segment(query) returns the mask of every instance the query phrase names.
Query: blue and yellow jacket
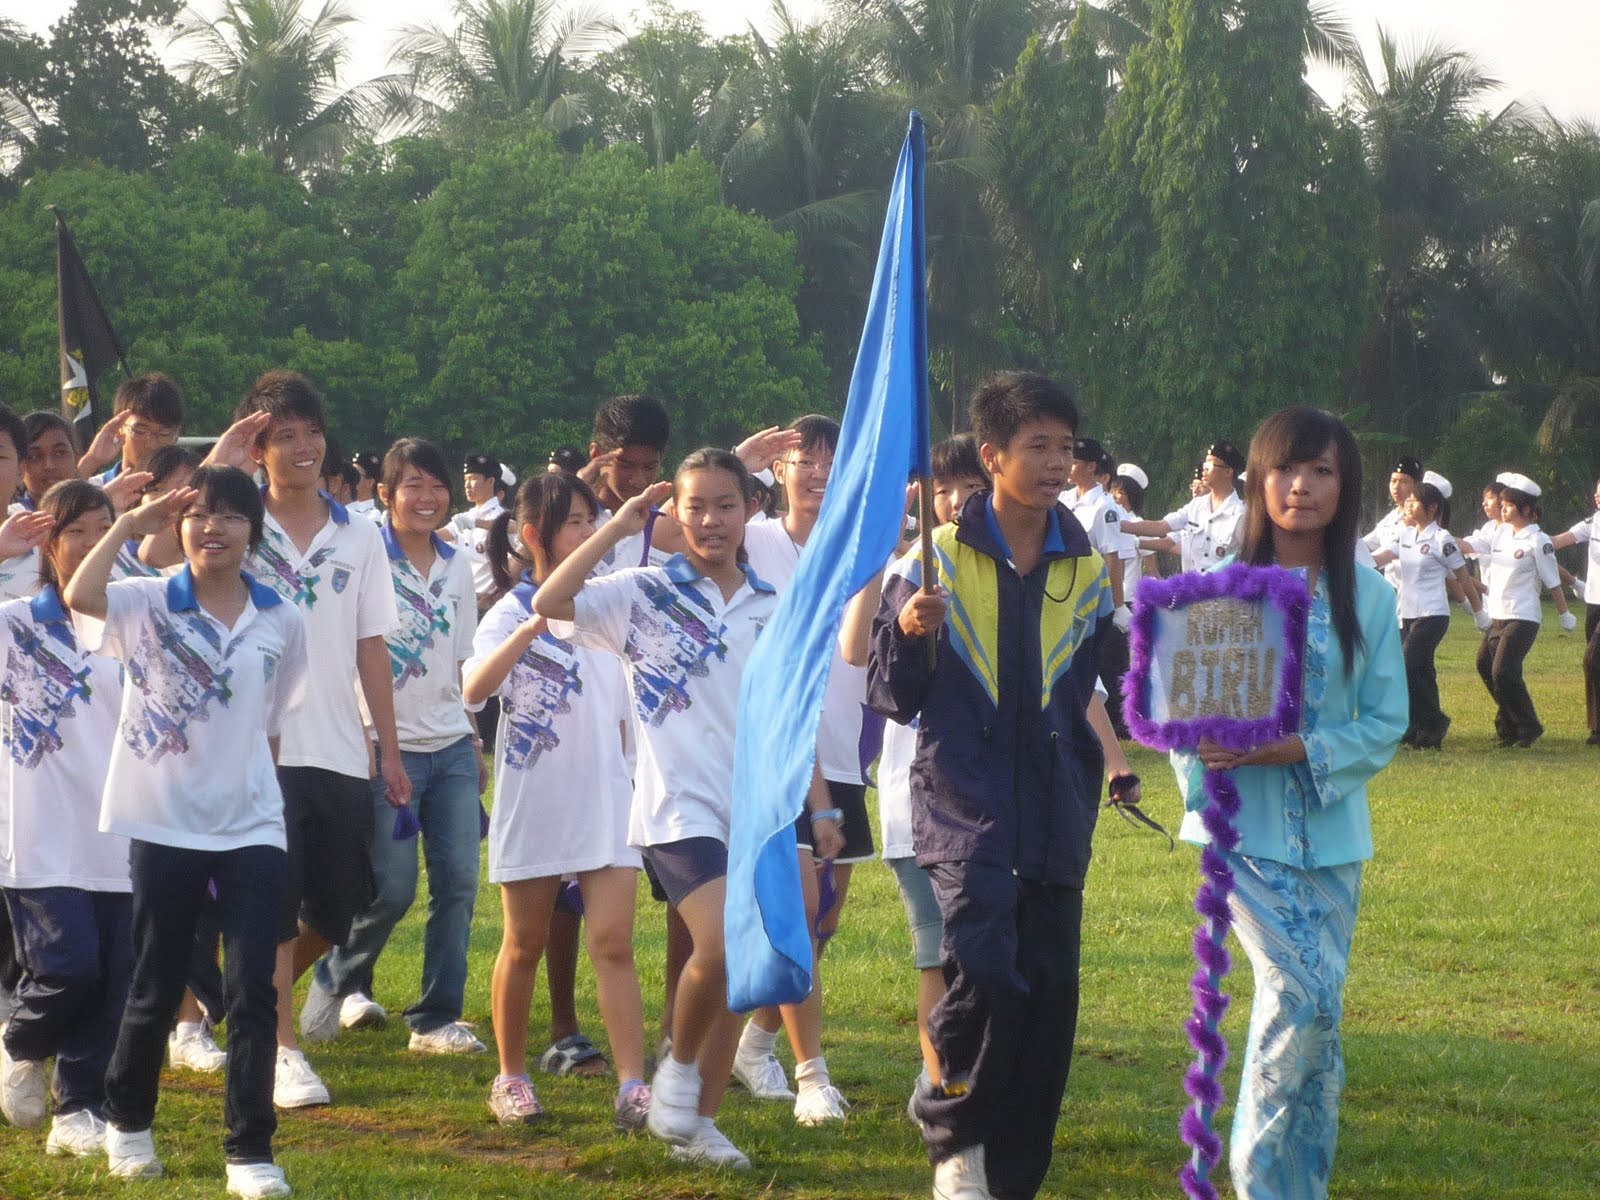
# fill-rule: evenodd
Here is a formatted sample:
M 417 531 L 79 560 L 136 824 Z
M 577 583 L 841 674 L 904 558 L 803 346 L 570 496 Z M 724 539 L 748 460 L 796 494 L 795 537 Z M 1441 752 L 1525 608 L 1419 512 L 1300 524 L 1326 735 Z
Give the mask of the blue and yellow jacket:
M 901 724 L 918 724 L 917 750 L 911 770 L 914 843 L 921 866 L 966 860 L 1011 869 L 1027 879 L 1082 888 L 1088 867 L 1104 767 L 1103 754 L 1085 713 L 1094 691 L 1099 642 L 1113 612 L 1107 570 L 1069 509 L 1058 504 L 1040 563 L 1025 577 L 1018 577 L 995 521 L 988 492 L 969 498 L 957 521 L 934 532 L 938 581 L 950 597 L 947 619 L 936 640 L 935 662 L 930 666 L 926 640 L 905 636 L 897 617 L 908 597 L 922 586 L 922 564 L 915 550 L 892 566 L 874 622 L 868 670 L 868 704 Z

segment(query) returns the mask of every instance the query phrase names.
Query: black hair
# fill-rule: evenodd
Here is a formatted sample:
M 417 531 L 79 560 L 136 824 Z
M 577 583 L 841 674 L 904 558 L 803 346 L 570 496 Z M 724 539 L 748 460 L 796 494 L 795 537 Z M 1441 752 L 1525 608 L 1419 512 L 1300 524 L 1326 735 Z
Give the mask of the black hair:
M 1116 475 L 1111 482 L 1111 488 L 1121 488 L 1128 502 L 1126 507 L 1130 510 L 1130 514 L 1137 517 L 1143 512 L 1145 496 L 1145 488 L 1128 475 Z
M 320 467 L 320 474 L 325 483 L 340 477 L 340 469 L 343 459 L 343 446 L 332 433 L 325 432 L 324 437 L 325 442 L 323 458 Z
M 10 435 L 19 463 L 25 455 L 30 438 L 23 419 L 7 406 L 0 404 L 0 433 Z M 3 498 L 9 503 L 10 497 Z
M 178 386 L 171 378 L 159 371 L 124 380 L 119 386 L 115 395 L 114 412 L 128 411 L 164 426 L 182 426 L 185 421 L 185 404 Z
M 382 458 L 374 451 L 359 451 L 352 456 L 351 463 L 360 473 L 375 481 L 379 478 L 382 470 Z
M 801 435 L 800 451 L 826 450 L 831 453 L 836 452 L 840 434 L 840 427 L 838 422 L 831 418 L 820 414 L 809 414 L 796 419 L 789 428 Z
M 260 490 L 252 478 L 237 467 L 211 464 L 198 467 L 192 475 L 188 485 L 199 493 L 195 500 L 209 511 L 227 510 L 247 517 L 250 522 L 250 547 L 252 551 L 258 547 L 263 537 L 265 508 Z
M 1491 482 L 1484 487 L 1483 491 L 1498 498 L 1503 496 L 1506 490 L 1505 485 L 1496 480 Z
M 49 514 L 55 521 L 40 550 L 40 581 L 44 586 L 60 587 L 63 582 L 56 577 L 51 553 L 65 528 L 88 513 L 102 508 L 114 521 L 116 515 L 111 500 L 99 486 L 84 479 L 67 479 L 52 485 L 39 500 L 38 511 Z
M 1023 424 L 1043 418 L 1051 418 L 1064 422 L 1073 433 L 1079 426 L 1079 412 L 1070 391 L 1067 387 L 1036 371 L 1001 371 L 980 384 L 970 402 L 971 424 L 980 444 L 989 444 L 1002 451 Z
M 359 487 L 363 477 L 362 472 L 354 462 L 340 464 L 337 473 L 340 480 L 354 493 Z
M 390 447 L 382 463 L 381 481 L 391 502 L 406 468 L 413 467 L 441 481 L 449 493 L 451 486 L 451 478 L 444 452 L 435 444 L 422 438 L 409 437 L 399 439 Z M 355 471 L 354 467 L 349 465 L 348 470 Z
M 489 527 L 484 550 L 497 589 L 503 592 L 512 588 L 524 572 L 534 566 L 531 549 L 519 550 L 512 538 L 512 521 L 519 532 L 523 526 L 534 525 L 544 558 L 548 561 L 555 536 L 570 517 L 573 500 L 582 500 L 598 519 L 600 504 L 589 485 L 576 477 L 560 472 L 547 472 L 529 476 L 519 487 L 515 504 L 497 516 Z M 520 565 L 513 571 L 513 560 Z
M 1441 529 L 1448 530 L 1451 518 L 1450 502 L 1434 484 L 1423 482 L 1417 486 L 1417 498 L 1425 510 L 1432 510 L 1435 514 L 1434 519 Z
M 1358 445 L 1351 431 L 1339 418 L 1323 410 L 1297 406 L 1281 410 L 1264 420 L 1251 442 L 1246 470 L 1244 531 L 1239 559 L 1250 564 L 1265 565 L 1276 561 L 1271 519 L 1266 510 L 1264 487 L 1268 474 L 1276 469 L 1318 458 L 1332 444 L 1340 471 L 1340 493 L 1335 515 L 1324 531 L 1323 571 L 1327 579 L 1333 624 L 1343 650 L 1347 678 L 1353 673 L 1356 653 L 1365 645 L 1355 606 L 1356 577 L 1355 546 L 1360 518 L 1362 471 Z
M 670 438 L 670 418 L 664 406 L 656 399 L 647 395 L 631 394 L 615 397 L 605 402 L 596 412 L 591 440 L 604 452 L 632 445 L 642 445 L 664 452 Z
M 979 451 L 979 442 L 973 434 L 960 434 L 936 443 L 931 449 L 931 476 L 936 482 L 950 483 L 963 478 L 975 478 L 987 480 L 989 476 L 983 465 Z
M 589 460 L 587 454 L 578 447 L 570 445 L 561 445 L 552 450 L 548 464 L 568 473 L 575 473 L 583 468 Z
M 58 431 L 65 434 L 70 444 L 76 447 L 72 425 L 59 413 L 47 410 L 37 410 L 29 413 L 21 419 L 24 432 L 24 445 L 19 447 L 19 456 L 25 455 L 25 446 L 29 446 L 46 433 L 50 431 Z
M 157 485 L 177 471 L 183 469 L 193 470 L 201 464 L 202 457 L 195 449 L 178 444 L 170 444 L 159 448 L 151 454 L 143 468 L 152 475 L 151 484 L 147 486 L 147 490 L 154 490 Z
M 1509 500 L 1529 522 L 1538 523 L 1543 520 L 1542 507 L 1537 498 L 1523 491 L 1507 486 L 1503 486 L 1500 498 L 1504 502 Z
M 322 396 L 310 379 L 300 373 L 286 370 L 272 370 L 259 377 L 236 407 L 233 418 L 237 421 L 259 412 L 268 412 L 274 419 L 295 418 L 303 419 L 325 432 L 327 427 L 326 410 Z M 266 441 L 264 433 L 257 445 Z

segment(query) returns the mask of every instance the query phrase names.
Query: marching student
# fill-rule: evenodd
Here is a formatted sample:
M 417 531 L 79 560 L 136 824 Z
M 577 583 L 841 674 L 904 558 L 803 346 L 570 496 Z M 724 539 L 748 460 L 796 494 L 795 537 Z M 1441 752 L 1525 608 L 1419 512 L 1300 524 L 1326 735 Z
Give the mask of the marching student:
M 195 471 L 191 487 L 122 514 L 79 567 L 64 592 L 84 648 L 120 659 L 128 671 L 101 809 L 100 829 L 129 838 L 134 955 L 126 1004 L 105 1080 L 105 1144 L 111 1176 L 146 1179 L 163 1173 L 152 1139 L 163 1054 L 189 966 L 201 901 L 213 885 L 220 914 L 227 976 L 226 1174 L 229 1194 L 247 1197 L 289 1195 L 282 1170 L 273 1163 L 274 958 L 287 874 L 284 805 L 273 763 L 278 735 L 307 681 L 306 631 L 301 613 L 243 570 L 244 559 L 263 534 L 263 499 L 249 476 L 228 466 Z M 107 582 L 118 550 L 129 538 L 150 535 L 176 524 L 187 566 L 172 577 Z
M 104 1149 L 104 1078 L 126 996 L 132 955 L 127 838 L 98 830 L 100 808 L 121 702 L 121 666 L 115 659 L 86 652 L 76 636 L 59 590 L 114 522 L 112 506 L 101 490 L 85 480 L 67 480 L 44 493 L 38 515 L 52 524 L 42 547 L 43 586 L 33 599 L 15 599 L 0 607 L 0 738 L 6 751 L 0 798 L 0 886 L 23 973 L 0 1048 L 0 1109 L 13 1126 L 33 1129 L 45 1119 L 49 1086 L 48 1059 L 55 1057 L 56 1112 L 45 1147 L 47 1154 L 91 1155 Z
M 1401 503 L 1405 526 L 1386 533 L 1374 558 L 1380 570 L 1392 563 L 1399 566 L 1398 603 L 1410 706 L 1410 722 L 1401 744 L 1420 749 L 1439 749 L 1452 721 L 1441 709 L 1434 654 L 1449 628 L 1451 595 L 1460 592 L 1467 567 L 1457 541 L 1449 532 L 1451 483 L 1443 477 L 1428 471 Z M 1490 623 L 1470 590 L 1465 593 L 1465 603 L 1482 629 Z
M 671 484 L 656 483 L 631 499 L 551 573 L 532 599 L 535 612 L 553 622 L 552 634 L 623 657 L 632 688 L 639 743 L 630 843 L 642 849 L 691 934 L 693 949 L 682 971 L 674 1006 L 671 1047 L 652 1080 L 648 1128 L 684 1158 L 743 1169 L 751 1164 L 713 1123 L 729 1080 L 740 1024 L 727 1007 L 723 922 L 735 733 L 740 679 L 758 634 L 776 609 L 776 593 L 741 561 L 744 528 L 755 499 L 749 471 L 735 453 L 705 448 L 686 457 Z M 623 569 L 594 580 L 590 574 L 619 542 L 643 532 L 650 508 L 671 496 L 687 549 L 664 566 Z M 825 859 L 837 853 L 843 842 L 835 821 L 814 819 L 815 849 Z M 831 809 L 819 773 L 814 775 L 807 803 L 815 814 Z
M 461 1022 L 468 970 L 467 955 L 479 874 L 480 796 L 488 781 L 482 746 L 461 695 L 461 666 L 471 655 L 476 622 L 476 594 L 466 555 L 436 535 L 449 516 L 450 476 L 442 450 L 423 439 L 403 438 L 388 449 L 377 490 L 384 507 L 380 526 L 398 618 L 385 637 L 393 683 L 394 717 L 402 766 L 410 782 L 416 835 L 398 838 L 383 774 L 374 773 L 369 799 L 372 815 L 371 855 L 376 891 L 371 905 L 352 919 L 348 936 L 316 964 L 300 1018 L 301 1034 L 310 1042 L 330 1041 L 340 1033 L 347 996 L 372 1004 L 374 967 L 395 928 L 417 899 L 419 844 L 427 867 L 429 903 L 423 938 L 421 995 L 404 1013 L 411 1031 L 407 1049 L 426 1054 L 484 1053 L 486 1046 Z
M 1424 472 L 1420 460 L 1411 456 L 1402 456 L 1396 463 L 1388 478 L 1387 491 L 1393 505 L 1362 540 L 1367 551 L 1374 555 L 1388 544 L 1397 541 L 1407 527 L 1406 502 L 1415 494 L 1422 481 Z M 1392 585 L 1398 589 L 1400 585 L 1401 564 L 1392 558 L 1382 572 Z
M 1060 498 L 1082 525 L 1092 546 L 1106 563 L 1110 582 L 1116 628 L 1124 632 L 1131 627 L 1131 612 L 1128 608 L 1129 597 L 1123 586 L 1126 564 L 1137 557 L 1137 544 L 1132 532 L 1123 532 L 1122 521 L 1129 516 L 1117 506 L 1100 482 L 1102 466 L 1107 456 L 1100 442 L 1091 438 L 1075 439 L 1069 473 L 1072 487 L 1062 493 Z
M 1298 733 L 1239 753 L 1203 740 L 1197 752 L 1172 755 L 1186 807 L 1180 837 L 1201 846 L 1210 840 L 1202 822 L 1205 770 L 1232 771 L 1241 799 L 1237 850 L 1221 852 L 1234 876 L 1233 927 L 1254 968 L 1255 992 L 1230 1144 L 1232 1182 L 1239 1200 L 1326 1196 L 1336 1145 L 1344 1067 L 1340 1028 L 1350 952 L 1360 899 L 1363 865 L 1373 852 L 1366 784 L 1392 760 L 1408 718 L 1395 593 L 1377 572 L 1354 562 L 1361 502 L 1361 464 L 1356 439 L 1336 416 L 1310 408 L 1288 408 L 1265 420 L 1251 442 L 1240 562 L 1303 570 L 1312 599 L 1306 639 L 1303 713 Z
M 97 430 L 93 441 L 77 463 L 77 474 L 105 486 L 125 471 L 148 470 L 148 462 L 157 451 L 177 443 L 185 422 L 185 407 L 182 395 L 175 381 L 159 371 L 121 381 L 116 392 L 113 416 Z
M 1116 473 L 1107 489 L 1110 496 L 1129 518 L 1136 520 L 1142 519 L 1146 492 L 1149 482 L 1147 473 L 1137 464 L 1123 463 L 1116 466 Z M 1124 564 L 1123 594 L 1126 602 L 1131 603 L 1139 580 L 1146 576 L 1160 577 L 1155 549 L 1138 540 L 1138 553 Z
M 1600 483 L 1596 484 L 1594 497 L 1596 512 L 1589 517 L 1577 522 L 1568 530 L 1551 539 L 1556 549 L 1586 543 L 1588 547 L 1583 599 L 1586 603 L 1584 672 L 1589 746 L 1600 746 Z
M 1034 1196 L 1048 1168 L 1075 1035 L 1083 890 L 1104 758 L 1089 719 L 1099 641 L 1113 614 L 1106 567 L 1058 497 L 1067 484 L 1079 413 L 1065 388 L 1032 372 L 1006 372 L 981 384 L 971 403 L 972 421 L 994 490 L 967 498 L 958 522 L 934 531 L 939 578 L 924 581 L 919 556 L 910 553 L 895 564 L 873 624 L 868 671 L 868 703 L 894 721 L 920 723 L 911 786 L 917 860 L 930 876 L 943 920 L 942 963 L 949 990 L 930 1015 L 930 1038 L 940 1058 L 940 1081 L 912 1099 L 934 1169 L 934 1196 L 950 1200 Z M 964 613 L 959 622 L 945 621 L 947 603 Z
M 628 718 L 627 682 L 616 656 L 557 638 L 532 610 L 533 593 L 552 571 L 593 534 L 599 506 L 591 490 L 577 476 L 558 472 L 528 478 L 509 511 L 491 527 L 487 552 L 502 597 L 481 622 L 465 671 L 465 702 L 474 707 L 496 692 L 503 702 L 495 755 L 495 792 L 489 838 L 489 876 L 501 889 L 505 925 L 492 982 L 492 1010 L 501 1069 L 490 1090 L 489 1109 L 502 1124 L 532 1123 L 545 1113 L 527 1070 L 527 1028 L 536 978 L 564 877 L 577 876 L 599 1000 L 617 1070 L 615 1125 L 628 1133 L 643 1128 L 652 1097 L 645 1076 L 642 1000 L 632 951 L 640 854 L 628 844 L 632 786 L 622 738 Z
M 1485 634 L 1477 656 L 1477 670 L 1496 706 L 1495 731 L 1500 747 L 1530 748 L 1545 731 L 1523 678 L 1523 664 L 1539 632 L 1542 619 L 1541 588 L 1550 590 L 1563 633 L 1576 629 L 1576 617 L 1570 613 L 1560 582 L 1553 541 L 1539 529 L 1541 487 L 1525 475 L 1506 471 L 1495 478 L 1501 486 L 1499 521 L 1490 535 L 1474 534 L 1464 544 L 1464 551 L 1480 558 L 1487 592 L 1486 609 L 1492 622 Z
M 378 507 L 377 488 L 382 476 L 383 459 L 374 451 L 360 451 L 353 455 L 348 466 L 354 469 L 356 477 L 351 483 L 353 490 L 353 501 L 347 506 L 349 510 L 381 523 L 384 513 Z
M 759 1099 L 793 1100 L 796 1122 L 807 1127 L 844 1119 L 849 1104 L 833 1084 L 822 1051 L 823 991 L 819 964 L 824 944 L 837 930 L 855 864 L 871 861 L 875 853 L 862 758 L 865 670 L 848 664 L 836 650 L 823 701 L 818 736 L 817 761 L 834 809 L 843 814 L 836 823 L 845 844 L 833 860 L 834 899 L 827 912 L 819 915 L 819 867 L 813 859 L 813 830 L 809 812 L 802 812 L 796 823 L 800 873 L 808 907 L 808 923 L 814 934 L 813 987 L 801 1003 L 755 1010 L 745 1025 L 733 1067 L 734 1077 Z M 799 418 L 790 427 L 801 440 L 773 464 L 774 477 L 787 499 L 787 512 L 780 518 L 746 525 L 745 546 L 751 568 L 781 596 L 793 580 L 805 545 L 819 518 L 838 443 L 839 425 L 830 418 L 814 414 Z M 779 1026 L 786 1028 L 795 1059 L 796 1091 L 791 1092 L 773 1048 Z
M 1245 469 L 1245 458 L 1230 441 L 1218 441 L 1211 446 L 1202 464 L 1200 480 L 1205 490 L 1180 509 L 1159 520 L 1126 521 L 1121 524 L 1124 532 L 1143 537 L 1159 537 L 1169 534 L 1178 534 L 1182 570 L 1186 572 L 1212 569 L 1237 549 L 1244 506 L 1235 488 L 1235 477 Z

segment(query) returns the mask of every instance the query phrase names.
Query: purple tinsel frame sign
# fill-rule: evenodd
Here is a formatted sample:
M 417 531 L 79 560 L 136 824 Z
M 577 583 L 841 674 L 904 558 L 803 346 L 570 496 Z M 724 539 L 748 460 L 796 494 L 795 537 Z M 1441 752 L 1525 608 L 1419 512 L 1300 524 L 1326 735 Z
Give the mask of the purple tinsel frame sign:
M 1157 750 L 1194 750 L 1203 739 L 1240 751 L 1285 738 L 1299 729 L 1303 695 L 1303 661 L 1310 597 L 1302 574 L 1279 567 L 1235 563 L 1211 573 L 1142 580 L 1137 588 L 1130 640 L 1131 668 L 1124 682 L 1124 711 L 1130 731 L 1138 742 Z M 1182 1136 L 1193 1152 L 1179 1179 L 1190 1200 L 1217 1200 L 1210 1176 L 1221 1158 L 1222 1144 L 1212 1125 L 1224 1098 L 1219 1078 L 1228 1050 L 1219 1028 L 1230 999 L 1220 988 L 1232 965 L 1225 943 L 1232 923 L 1229 901 L 1235 881 L 1224 854 L 1238 848 L 1236 821 L 1242 800 L 1230 772 L 1205 772 L 1207 803 L 1200 816 L 1211 842 L 1201 854 L 1201 883 L 1194 906 L 1203 919 L 1192 940 L 1198 967 L 1190 983 L 1195 1005 L 1185 1027 L 1197 1057 L 1185 1075 L 1184 1088 L 1192 1102 L 1181 1120 Z

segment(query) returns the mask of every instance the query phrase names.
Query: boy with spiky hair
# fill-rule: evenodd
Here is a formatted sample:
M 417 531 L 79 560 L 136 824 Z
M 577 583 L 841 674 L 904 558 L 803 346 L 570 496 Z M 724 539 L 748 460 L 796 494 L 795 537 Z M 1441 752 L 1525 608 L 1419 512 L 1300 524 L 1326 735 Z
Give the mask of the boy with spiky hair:
M 993 489 L 967 498 L 956 520 L 933 533 L 936 578 L 924 581 L 920 557 L 910 553 L 891 570 L 873 626 L 868 668 L 868 703 L 898 723 L 919 722 L 912 776 L 913 836 L 918 862 L 929 873 L 944 924 L 941 954 L 949 990 L 930 1015 L 929 1036 L 942 1066 L 940 1086 L 920 1089 L 913 1102 L 934 1167 L 934 1196 L 943 1200 L 1016 1200 L 1036 1195 L 1048 1168 L 1076 1027 L 1082 896 L 1105 761 L 1087 714 L 1094 692 L 1097 652 L 1113 611 L 1106 565 L 1058 497 L 1066 486 L 1079 414 L 1067 390 L 1040 374 L 1008 371 L 983 383 L 971 402 L 971 418 Z

